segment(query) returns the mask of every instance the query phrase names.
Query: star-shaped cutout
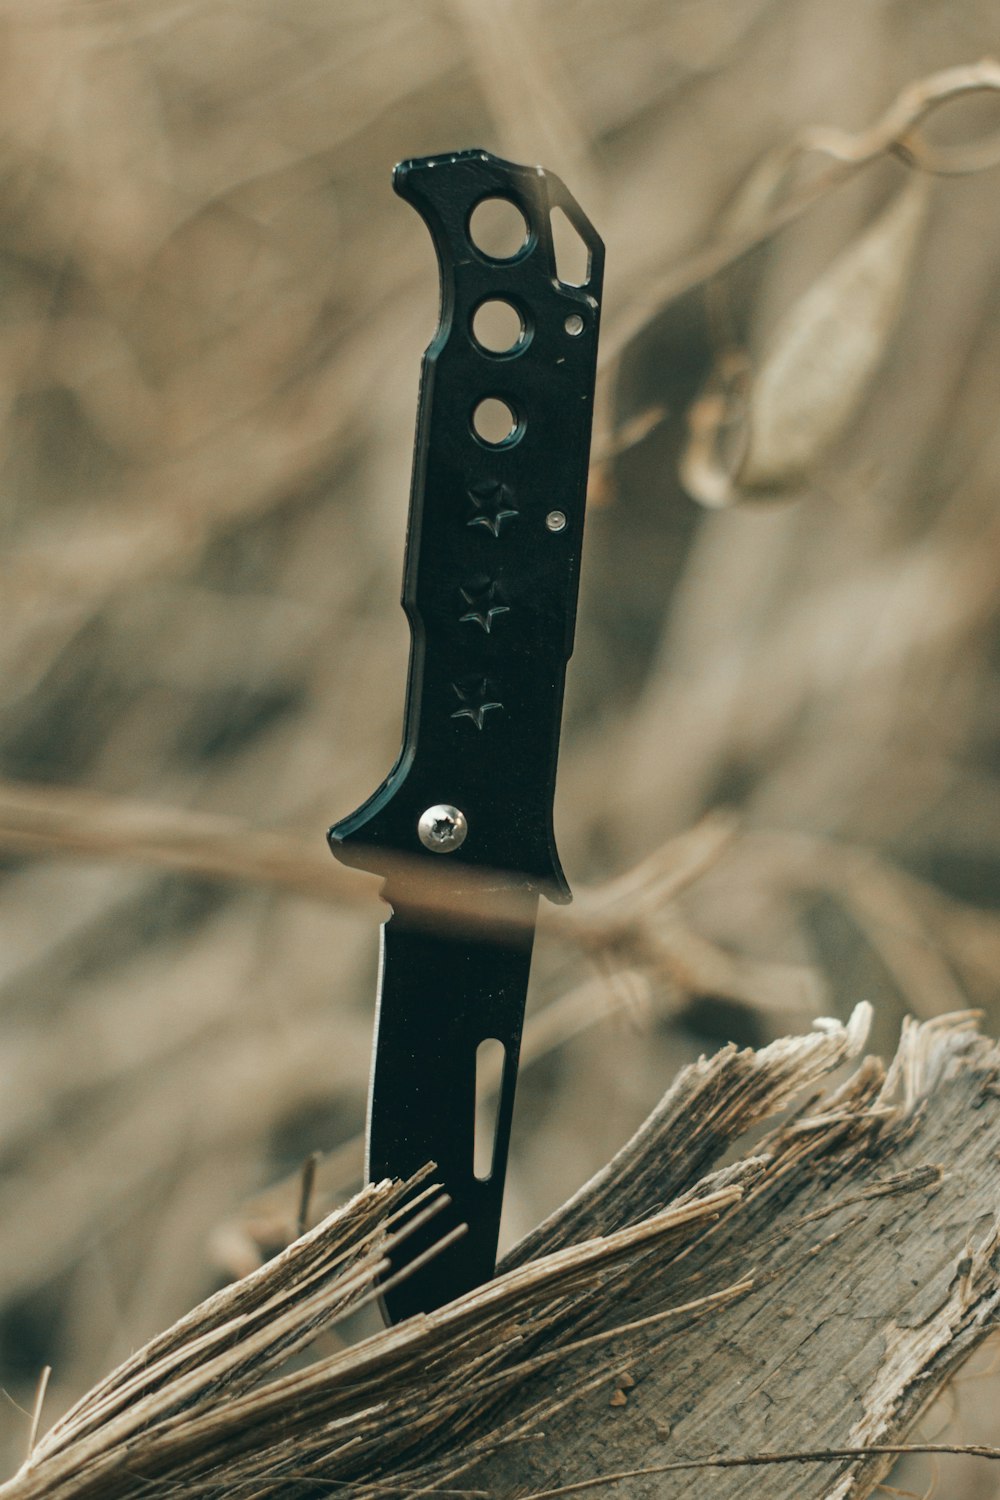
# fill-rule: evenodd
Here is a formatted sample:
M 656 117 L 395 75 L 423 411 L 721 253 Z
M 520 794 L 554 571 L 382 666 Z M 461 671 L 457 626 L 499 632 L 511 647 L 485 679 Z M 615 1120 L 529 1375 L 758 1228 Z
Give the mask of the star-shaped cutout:
M 502 710 L 502 703 L 489 699 L 490 685 L 485 677 L 479 676 L 464 679 L 452 685 L 463 706 L 451 714 L 452 718 L 470 718 L 475 724 L 477 729 L 481 731 L 483 727 L 486 713 L 492 710 Z
M 479 577 L 461 587 L 460 594 L 470 608 L 460 616 L 460 623 L 471 622 L 476 623 L 487 633 L 491 633 L 492 624 L 495 617 L 509 611 L 509 606 L 501 602 L 496 580 Z
M 516 518 L 519 513 L 513 505 L 513 492 L 510 486 L 500 481 L 488 481 L 469 488 L 466 493 L 478 512 L 466 524 L 470 526 L 485 526 L 495 537 L 499 537 L 503 524 Z

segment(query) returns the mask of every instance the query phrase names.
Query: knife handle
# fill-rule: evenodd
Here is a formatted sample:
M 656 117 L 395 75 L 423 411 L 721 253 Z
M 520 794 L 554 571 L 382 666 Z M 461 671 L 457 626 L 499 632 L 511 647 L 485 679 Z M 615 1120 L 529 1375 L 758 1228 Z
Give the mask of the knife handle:
M 403 162 L 394 170 L 394 189 L 420 213 L 431 234 L 439 262 L 441 293 L 440 324 L 423 358 L 402 600 L 412 632 L 402 751 L 387 779 L 356 812 L 330 829 L 330 846 L 341 861 L 389 876 L 400 858 L 450 854 L 449 876 L 460 881 L 464 865 L 505 872 L 512 882 L 562 901 L 570 898 L 554 841 L 552 815 L 565 671 L 572 649 L 583 533 L 604 258 L 602 240 L 558 178 L 540 168 L 519 166 L 476 150 Z M 590 269 L 579 287 L 558 280 L 552 210 L 561 210 L 586 247 Z M 522 243 L 502 257 L 484 250 L 477 209 L 494 198 L 523 226 Z M 496 302 L 518 333 L 503 350 L 481 331 Z M 507 430 L 487 427 L 487 402 L 494 415 L 508 413 Z

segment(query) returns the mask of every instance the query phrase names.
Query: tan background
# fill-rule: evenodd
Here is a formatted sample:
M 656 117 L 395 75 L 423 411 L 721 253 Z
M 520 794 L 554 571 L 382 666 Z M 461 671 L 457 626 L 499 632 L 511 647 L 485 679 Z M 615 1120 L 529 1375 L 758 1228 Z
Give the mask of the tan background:
M 505 1239 L 520 1235 L 622 1143 L 685 1059 L 728 1038 L 750 1043 L 873 998 L 879 1047 L 891 1047 L 901 1016 L 979 1005 L 1000 1025 L 1000 798 L 996 776 L 1000 171 L 930 179 L 885 152 L 780 228 L 782 193 L 750 175 L 811 125 L 865 132 L 910 82 L 1000 50 L 1000 20 L 992 0 L 672 0 L 329 0 L 21 2 L 0 12 L 3 211 L 0 246 L 0 413 L 4 422 L 0 568 L 0 809 L 16 802 L 12 781 L 99 792 L 79 844 L 118 849 L 111 859 L 7 846 L 0 896 L 0 1375 L 5 1453 L 19 1457 L 39 1368 L 54 1365 L 46 1419 L 121 1356 L 282 1235 L 294 1217 L 295 1185 L 266 1194 L 313 1150 L 346 1149 L 319 1166 L 319 1207 L 350 1185 L 366 1089 L 379 909 L 371 887 L 331 883 L 328 900 L 289 892 L 239 829 L 280 831 L 320 862 L 324 827 L 371 791 L 397 749 L 408 636 L 398 602 L 418 364 L 435 322 L 436 271 L 424 228 L 388 185 L 397 158 L 476 144 L 559 171 L 607 238 L 603 408 L 557 811 L 561 850 L 572 883 L 584 891 L 654 858 L 617 905 L 618 926 L 542 935 L 531 1004 L 539 1023 L 519 1098 Z M 748 398 L 785 474 L 721 510 L 698 504 L 677 478 L 692 407 L 719 356 L 771 372 Z M 191 847 L 217 847 L 223 814 L 259 879 L 219 880 L 171 868 L 124 800 L 191 814 L 173 864 L 198 868 Z M 960 1384 L 925 1432 L 996 1443 L 996 1376 Z M 940 110 L 936 141 L 980 140 L 1000 128 L 1000 107 L 986 96 Z M 1000 1494 L 988 1465 L 957 1459 L 939 1482 L 957 1500 Z M 907 221 L 863 239 L 898 193 L 913 191 Z M 813 152 L 793 168 L 803 192 L 829 166 Z M 923 1460 L 897 1480 L 920 1494 L 934 1476 Z

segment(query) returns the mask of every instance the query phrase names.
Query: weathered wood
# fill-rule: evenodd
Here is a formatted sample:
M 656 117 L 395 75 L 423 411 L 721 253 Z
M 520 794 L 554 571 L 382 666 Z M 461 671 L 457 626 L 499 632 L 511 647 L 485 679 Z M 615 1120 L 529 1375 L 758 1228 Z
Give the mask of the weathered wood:
M 308 1496 L 337 1492 L 359 1497 L 439 1493 L 537 1497 L 570 1488 L 668 1500 L 691 1491 L 691 1465 L 720 1454 L 732 1464 L 710 1469 L 712 1500 L 751 1496 L 756 1500 L 858 1500 L 872 1491 L 918 1412 L 995 1323 L 1000 1293 L 1000 1052 L 963 1014 L 906 1028 L 891 1067 L 865 1057 L 846 1080 L 823 1093 L 816 1085 L 863 1047 L 868 1017 L 863 1007 L 847 1027 L 825 1022 L 812 1036 L 782 1040 L 756 1053 L 729 1048 L 684 1070 L 653 1116 L 613 1163 L 511 1254 L 496 1282 L 429 1317 L 414 1320 L 291 1374 L 271 1376 L 277 1361 L 368 1296 L 399 1194 L 389 1183 L 369 1189 L 258 1272 L 224 1291 L 126 1363 L 39 1442 L 29 1463 L 0 1490 L 0 1500 L 78 1500 L 135 1495 Z M 856 1449 L 855 1456 L 742 1465 L 733 1458 Z M 799 1100 L 772 1133 L 739 1155 L 740 1137 Z
M 502 1495 L 520 1484 L 537 1491 L 597 1475 L 722 1452 L 803 1451 L 899 1442 L 922 1407 L 994 1324 L 1000 1297 L 1000 1052 L 960 1017 L 907 1028 L 889 1072 L 868 1058 L 838 1091 L 807 1106 L 758 1147 L 760 1170 L 740 1201 L 674 1264 L 651 1260 L 629 1308 L 616 1307 L 615 1318 L 639 1318 L 667 1303 L 713 1292 L 747 1274 L 755 1284 L 745 1297 L 714 1310 L 699 1329 L 685 1334 L 631 1338 L 595 1354 L 572 1357 L 559 1370 L 565 1384 L 606 1372 L 605 1380 L 545 1424 L 546 1442 L 504 1451 L 476 1474 L 485 1489 Z M 593 1202 L 605 1227 L 630 1220 L 642 1202 L 687 1187 L 687 1174 L 714 1127 L 712 1090 L 718 1089 L 719 1136 L 728 1142 L 740 1122 L 731 1097 L 747 1055 L 733 1053 L 687 1071 L 628 1150 L 576 1204 L 535 1238 L 536 1253 L 587 1226 Z M 892 1456 L 814 1465 L 715 1471 L 711 1478 L 713 1500 L 753 1495 L 754 1500 L 820 1500 L 859 1500 L 893 1464 Z M 691 1473 L 631 1477 L 616 1489 L 621 1495 L 671 1497 L 690 1493 Z M 613 1406 L 623 1371 L 635 1382 Z M 767 1078 L 766 1050 L 753 1061 Z

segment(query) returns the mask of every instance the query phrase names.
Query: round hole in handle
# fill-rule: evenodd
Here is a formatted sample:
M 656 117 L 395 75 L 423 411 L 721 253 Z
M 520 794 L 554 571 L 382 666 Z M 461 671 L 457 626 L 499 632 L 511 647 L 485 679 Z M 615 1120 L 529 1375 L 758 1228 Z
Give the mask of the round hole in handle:
M 480 201 L 470 215 L 468 230 L 471 242 L 480 253 L 492 260 L 505 261 L 515 258 L 528 243 L 529 231 L 525 216 L 512 200 L 492 195 Z
M 527 329 L 524 318 L 514 305 L 502 298 L 489 298 L 476 308 L 472 322 L 473 337 L 479 346 L 488 353 L 497 354 L 512 353 L 526 342 Z
M 520 436 L 521 426 L 514 412 L 507 402 L 496 397 L 487 397 L 480 401 L 475 408 L 472 415 L 472 426 L 475 434 L 481 442 L 490 447 L 497 447 L 509 444 Z

